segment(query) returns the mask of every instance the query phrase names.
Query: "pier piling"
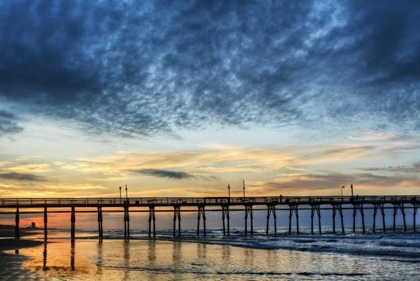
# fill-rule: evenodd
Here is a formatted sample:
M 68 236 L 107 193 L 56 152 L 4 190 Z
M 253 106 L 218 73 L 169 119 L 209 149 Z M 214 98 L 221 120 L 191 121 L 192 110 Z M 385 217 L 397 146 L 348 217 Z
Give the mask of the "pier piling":
M 353 232 L 356 232 L 356 220 L 359 212 L 361 216 L 360 227 L 364 227 L 362 232 L 366 234 L 364 210 L 373 210 L 373 233 L 378 231 L 377 213 L 382 215 L 383 232 L 392 230 L 397 231 L 397 223 L 400 219 L 399 211 L 401 215 L 401 224 L 404 223 L 403 231 L 407 231 L 405 208 L 413 209 L 413 233 L 417 230 L 416 222 L 417 214 L 420 204 L 420 196 L 409 195 L 385 196 L 281 196 L 249 197 L 205 197 L 201 198 L 191 197 L 180 198 L 176 197 L 160 198 L 132 198 L 131 203 L 127 197 L 124 201 L 120 198 L 4 198 L 0 199 L 0 213 L 15 219 L 15 228 L 14 235 L 15 239 L 20 239 L 20 215 L 25 214 L 38 214 L 39 218 L 44 221 L 44 241 L 47 242 L 48 236 L 48 213 L 70 213 L 71 231 L 71 239 L 75 240 L 75 231 L 76 213 L 93 213 L 97 214 L 99 240 L 103 239 L 103 212 L 124 212 L 124 238 L 130 238 L 129 211 L 141 213 L 149 211 L 149 237 L 156 237 L 156 214 L 155 207 L 159 207 L 159 212 L 174 212 L 173 223 L 173 237 L 181 236 L 181 212 L 194 212 L 193 207 L 198 207 L 197 228 L 197 235 L 206 236 L 207 232 L 205 208 L 212 208 L 207 211 L 222 212 L 223 236 L 230 235 L 230 211 L 245 211 L 245 228 L 244 235 L 253 234 L 253 207 L 256 206 L 255 211 L 260 212 L 267 210 L 266 223 L 266 234 L 269 235 L 272 217 L 274 221 L 274 234 L 277 234 L 277 223 L 276 212 L 289 212 L 289 235 L 292 231 L 292 224 L 295 217 L 297 234 L 300 234 L 299 223 L 299 211 L 311 211 L 311 234 L 316 231 L 314 224 L 315 216 L 318 216 L 318 232 L 322 234 L 322 212 L 332 211 L 332 231 L 336 234 L 336 215 L 340 214 L 341 224 L 341 232 L 345 233 L 343 210 L 353 211 Z M 393 229 L 389 225 L 387 231 L 385 223 L 385 210 L 393 210 Z M 181 207 L 186 207 L 186 210 L 181 210 Z M 204 229 L 200 235 L 201 226 Z
M 366 232 L 365 226 L 364 215 L 363 203 L 355 202 L 357 203 L 353 203 L 353 233 L 357 232 L 356 231 L 356 219 L 358 210 L 361 215 L 362 221 L 362 230 L 364 235 Z
M 149 237 L 151 237 L 151 232 L 153 229 L 153 237 L 156 237 L 156 227 L 155 223 L 156 219 L 155 212 L 155 207 L 154 205 L 150 205 L 149 208 L 149 217 L 148 221 L 149 231 Z
M 75 224 L 76 220 L 75 213 L 75 208 L 73 205 L 71 208 L 71 239 L 74 240 L 75 238 Z
M 174 208 L 173 226 L 173 237 L 177 236 L 176 235 L 176 221 L 178 221 L 178 236 L 181 237 L 181 212 L 180 207 L 179 205 L 175 205 Z
M 345 231 L 344 228 L 344 223 L 343 216 L 342 205 L 341 203 L 339 204 L 332 204 L 333 210 L 332 221 L 333 219 L 333 233 L 336 233 L 335 222 L 336 213 L 338 212 L 340 216 L 341 220 L 341 227 L 343 235 Z
M 225 220 L 227 220 L 227 235 L 230 236 L 230 222 L 229 209 L 229 205 L 222 205 L 222 214 L 223 230 L 223 234 L 225 237 L 226 233 L 226 229 Z
M 206 236 L 206 222 L 205 209 L 205 205 L 198 205 L 198 209 L 197 226 L 197 236 L 199 236 L 200 228 L 200 219 L 202 216 L 203 220 L 203 235 Z
M 385 217 L 384 204 L 382 203 L 374 203 L 373 206 L 374 206 L 373 219 L 373 231 L 375 234 L 376 230 L 376 215 L 378 210 L 379 210 L 382 216 L 383 228 L 383 232 L 386 232 Z
M 44 242 L 47 242 L 47 207 L 44 207 Z
M 396 216 L 399 209 L 403 217 L 404 231 L 405 232 L 407 231 L 406 224 L 405 212 L 404 207 L 404 203 L 394 203 L 393 205 L 394 209 L 393 218 L 393 230 L 395 233 L 396 227 Z
M 296 222 L 297 234 L 299 234 L 299 221 L 298 208 L 298 204 L 289 204 L 289 234 L 291 234 L 292 217 L 294 213 L 295 214 Z
M 252 236 L 253 234 L 253 209 L 252 205 L 248 204 L 246 204 L 245 206 L 244 204 L 245 210 L 245 235 L 247 235 L 248 231 L 248 215 L 250 219 L 250 231 Z
M 97 207 L 98 211 L 98 229 L 99 239 L 102 240 L 103 238 L 103 222 L 102 207 L 100 206 Z
M 274 234 L 277 234 L 276 214 L 276 212 L 275 205 L 271 204 L 269 205 L 267 205 L 267 216 L 266 233 L 268 236 L 269 226 L 269 222 L 271 214 L 273 214 L 274 226 Z
M 125 207 L 124 205 L 124 237 L 127 239 L 131 238 L 130 237 L 130 228 L 129 221 L 130 223 L 129 212 L 129 208 L 127 204 Z
M 416 215 L 420 204 L 419 203 L 415 203 L 415 200 L 412 200 L 413 204 L 412 202 L 413 206 L 413 231 L 416 232 Z
M 19 224 L 20 220 L 19 215 L 19 207 L 16 208 L 15 221 L 15 239 L 20 239 L 20 228 Z
M 316 213 L 318 217 L 318 221 L 319 227 L 318 225 L 319 233 L 320 235 L 321 233 L 321 217 L 320 208 L 320 204 L 312 204 L 311 207 L 311 234 L 314 234 L 314 226 L 313 224 L 315 212 Z

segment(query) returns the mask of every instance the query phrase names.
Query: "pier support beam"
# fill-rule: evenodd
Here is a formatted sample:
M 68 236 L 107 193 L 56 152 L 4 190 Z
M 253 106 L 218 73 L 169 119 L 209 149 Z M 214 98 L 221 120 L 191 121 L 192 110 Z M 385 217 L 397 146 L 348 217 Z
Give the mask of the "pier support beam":
M 130 223 L 129 212 L 129 206 L 127 205 L 125 206 L 124 207 L 124 237 L 127 239 L 131 238 L 130 237 L 130 228 L 129 221 Z
M 176 221 L 178 221 L 178 236 L 181 237 L 181 217 L 180 213 L 181 213 L 179 205 L 175 205 L 174 208 L 173 228 L 173 237 L 177 236 L 176 235 Z
M 291 234 L 292 217 L 294 213 L 295 214 L 296 222 L 297 234 L 299 234 L 299 221 L 298 208 L 298 204 L 289 204 L 289 234 Z
M 276 214 L 276 212 L 275 205 L 267 205 L 267 220 L 266 229 L 266 233 L 268 236 L 269 226 L 269 222 L 271 214 L 273 214 L 274 226 L 274 234 L 277 234 Z
M 363 234 L 365 234 L 366 233 L 364 217 L 364 213 L 363 204 L 361 203 L 353 203 L 353 233 L 357 232 L 356 231 L 356 216 L 358 211 L 360 212 L 362 219 L 362 224 Z
M 416 216 L 418 209 L 420 205 L 420 203 L 412 203 L 413 205 L 413 231 L 416 232 Z
M 102 240 L 103 238 L 103 222 L 102 207 L 100 206 L 97 207 L 98 211 L 98 229 L 99 239 Z
M 205 205 L 198 205 L 198 209 L 197 226 L 197 236 L 199 236 L 200 228 L 200 222 L 201 216 L 203 219 L 203 235 L 206 236 L 206 222 L 205 209 Z
M 148 221 L 149 231 L 149 237 L 151 237 L 151 233 L 153 229 L 153 237 L 156 237 L 156 227 L 155 223 L 156 219 L 155 212 L 155 207 L 154 205 L 150 205 L 149 208 L 149 217 Z
M 44 207 L 44 242 L 47 242 L 47 207 Z
M 404 231 L 405 232 L 407 231 L 406 224 L 405 212 L 404 207 L 404 203 L 394 203 L 393 205 L 394 209 L 393 218 L 393 230 L 395 233 L 396 227 L 396 217 L 398 210 L 400 210 L 402 215 L 403 215 Z
M 20 228 L 19 224 L 20 220 L 19 215 L 19 207 L 17 207 L 15 217 L 15 239 L 20 239 Z
M 222 205 L 222 212 L 223 230 L 223 235 L 225 236 L 227 232 L 228 237 L 229 235 L 230 237 L 230 222 L 229 209 L 229 205 Z M 226 231 L 226 227 L 225 220 L 227 220 L 227 231 Z
M 311 207 L 311 234 L 314 234 L 314 226 L 313 224 L 315 212 L 316 213 L 318 217 L 318 221 L 319 227 L 318 225 L 319 233 L 320 235 L 321 233 L 321 217 L 320 208 L 320 204 L 312 204 Z
M 336 233 L 335 222 L 336 213 L 338 212 L 340 215 L 341 221 L 341 225 L 342 233 L 344 234 L 345 232 L 344 227 L 343 212 L 342 208 L 342 204 L 332 204 L 333 210 L 332 218 L 333 220 L 333 233 Z
M 73 205 L 71 208 L 71 240 L 74 240 L 75 238 L 75 225 L 76 219 L 75 212 L 75 208 Z
M 376 215 L 378 210 L 379 210 L 382 216 L 383 227 L 383 231 L 385 234 L 386 230 L 385 217 L 384 204 L 382 203 L 374 203 L 373 206 L 374 206 L 373 219 L 373 231 L 375 234 L 376 230 Z
M 248 231 L 248 215 L 250 219 L 250 227 L 251 235 L 253 235 L 253 210 L 252 205 L 244 205 L 245 207 L 245 235 L 247 235 Z

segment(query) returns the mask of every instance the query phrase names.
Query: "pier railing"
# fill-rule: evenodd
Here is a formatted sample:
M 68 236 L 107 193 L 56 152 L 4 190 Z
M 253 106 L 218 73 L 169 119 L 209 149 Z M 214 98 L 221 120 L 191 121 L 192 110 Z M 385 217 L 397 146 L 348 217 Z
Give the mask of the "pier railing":
M 48 212 L 55 208 L 57 212 L 61 209 L 70 208 L 66 212 L 71 212 L 71 239 L 75 238 L 76 209 L 95 208 L 98 216 L 98 228 L 99 238 L 103 239 L 103 212 L 121 208 L 124 213 L 124 238 L 130 238 L 130 211 L 148 209 L 149 237 L 156 236 L 156 207 L 173 207 L 173 237 L 178 229 L 178 236 L 181 236 L 181 212 L 196 207 L 198 215 L 197 222 L 197 236 L 200 232 L 200 221 L 202 218 L 204 230 L 202 235 L 206 236 L 206 207 L 218 205 L 222 214 L 223 235 L 230 235 L 229 216 L 230 207 L 235 207 L 231 211 L 245 211 L 245 236 L 248 231 L 248 220 L 250 224 L 250 233 L 253 234 L 253 207 L 267 211 L 266 233 L 269 233 L 269 221 L 272 216 L 274 225 L 274 233 L 277 234 L 276 217 L 276 211 L 289 211 L 289 233 L 291 233 L 292 222 L 293 216 L 296 222 L 296 231 L 299 235 L 299 210 L 311 210 L 311 233 L 314 233 L 314 218 L 318 218 L 318 230 L 321 234 L 321 211 L 331 212 L 333 225 L 333 233 L 336 233 L 335 221 L 338 214 L 341 224 L 341 232 L 344 233 L 343 209 L 351 209 L 353 213 L 353 232 L 356 232 L 356 215 L 360 214 L 362 221 L 362 229 L 365 234 L 364 210 L 368 208 L 373 210 L 373 233 L 376 229 L 376 214 L 382 214 L 383 231 L 386 232 L 385 217 L 385 209 L 393 209 L 393 231 L 396 231 L 396 216 L 399 211 L 403 217 L 404 231 L 407 231 L 405 208 L 413 208 L 413 231 L 416 231 L 416 215 L 420 205 L 420 196 L 413 195 L 359 196 L 281 196 L 247 197 L 153 197 L 81 198 L 2 198 L 0 202 L 0 208 L 4 210 L 14 208 L 15 212 L 15 238 L 19 240 L 19 225 L 21 208 L 33 213 L 30 209 L 42 208 L 44 215 L 44 239 L 47 240 L 47 232 Z
M 371 203 L 420 202 L 420 196 L 412 195 L 406 195 L 404 196 L 276 196 L 254 197 L 157 197 L 111 198 L 6 198 L 0 199 L 0 207 L 25 206 L 58 206 L 93 206 L 104 205 L 108 206 L 113 205 L 117 206 L 126 205 L 132 205 L 147 206 L 151 205 L 162 206 L 185 205 L 197 205 L 201 204 L 208 205 L 220 205 L 224 204 L 237 205 L 251 204 L 255 205 L 276 204 L 286 205 L 294 203 L 303 204 L 324 204 L 345 203 L 350 204 L 356 202 Z

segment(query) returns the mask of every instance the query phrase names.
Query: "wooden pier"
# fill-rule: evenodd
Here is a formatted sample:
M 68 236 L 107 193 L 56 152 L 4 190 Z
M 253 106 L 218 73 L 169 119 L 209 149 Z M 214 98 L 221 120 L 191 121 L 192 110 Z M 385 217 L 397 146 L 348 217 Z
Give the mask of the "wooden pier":
M 44 225 L 44 239 L 47 240 L 48 213 L 70 213 L 71 239 L 75 240 L 76 218 L 76 213 L 97 213 L 98 229 L 98 238 L 103 239 L 103 212 L 123 212 L 124 228 L 124 238 L 128 239 L 130 235 L 130 212 L 148 212 L 148 225 L 149 237 L 156 237 L 156 212 L 173 212 L 173 236 L 181 236 L 181 213 L 197 211 L 197 236 L 201 235 L 206 236 L 207 229 L 206 224 L 206 207 L 217 207 L 221 209 L 214 209 L 210 211 L 221 211 L 223 235 L 230 236 L 230 211 L 244 211 L 244 235 L 254 235 L 253 212 L 255 207 L 259 207 L 259 211 L 267 211 L 266 222 L 266 234 L 269 234 L 269 224 L 271 217 L 274 225 L 274 234 L 277 234 L 277 220 L 276 212 L 289 212 L 289 233 L 292 233 L 292 224 L 295 220 L 296 231 L 299 235 L 299 211 L 306 210 L 310 211 L 311 225 L 311 233 L 314 234 L 314 217 L 318 223 L 318 232 L 322 234 L 321 211 L 330 213 L 332 217 L 332 225 L 333 233 L 336 233 L 336 215 L 339 214 L 341 223 L 341 233 L 344 233 L 344 219 L 343 210 L 353 210 L 353 232 L 356 232 L 356 217 L 360 217 L 362 221 L 362 232 L 366 233 L 365 216 L 365 210 L 373 210 L 373 222 L 372 231 L 376 232 L 376 217 L 379 213 L 382 217 L 383 232 L 386 232 L 385 217 L 385 209 L 393 209 L 393 231 L 396 231 L 396 217 L 399 212 L 402 216 L 404 225 L 404 231 L 407 231 L 406 214 L 406 209 L 413 208 L 413 231 L 416 231 L 416 216 L 420 203 L 420 196 L 409 195 L 411 196 L 277 196 L 255 197 L 186 197 L 120 198 L 8 198 L 0 199 L 0 214 L 14 214 L 16 226 L 15 231 L 15 238 L 20 239 L 19 226 L 20 214 L 28 214 L 43 213 Z

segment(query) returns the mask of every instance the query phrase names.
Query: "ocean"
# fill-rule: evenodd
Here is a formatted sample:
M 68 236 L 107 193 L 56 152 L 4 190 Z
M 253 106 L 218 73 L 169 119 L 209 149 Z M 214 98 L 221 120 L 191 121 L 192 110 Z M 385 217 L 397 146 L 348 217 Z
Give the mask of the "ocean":
M 224 237 L 221 229 L 209 229 L 206 237 L 196 237 L 196 229 L 184 230 L 181 238 L 172 238 L 172 229 L 158 231 L 156 239 L 149 239 L 147 232 L 138 230 L 131 230 L 131 240 L 123 240 L 123 230 L 104 230 L 105 239 L 98 241 L 97 230 L 78 230 L 75 241 L 71 243 L 69 232 L 58 230 L 49 230 L 49 243 L 33 248 L 20 249 L 19 254 L 22 260 L 22 280 L 406 280 L 420 280 L 420 233 L 403 233 L 399 227 L 396 233 L 382 233 L 352 234 L 350 229 L 346 229 L 348 234 L 334 234 L 328 229 L 323 229 L 323 234 L 310 235 L 310 228 L 302 228 L 302 233 L 289 235 L 287 229 L 279 228 L 279 235 L 265 235 L 265 229 L 256 229 L 253 236 L 245 236 L 242 229 L 231 229 L 231 236 Z M 2 280 L 17 280 L 5 277 L 1 272 Z M 42 239 L 42 234 L 37 234 L 34 239 Z M 6 251 L 10 255 L 16 255 L 15 251 Z

